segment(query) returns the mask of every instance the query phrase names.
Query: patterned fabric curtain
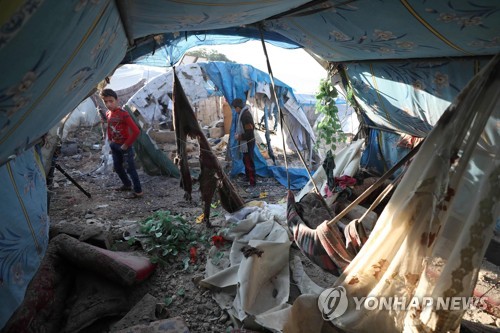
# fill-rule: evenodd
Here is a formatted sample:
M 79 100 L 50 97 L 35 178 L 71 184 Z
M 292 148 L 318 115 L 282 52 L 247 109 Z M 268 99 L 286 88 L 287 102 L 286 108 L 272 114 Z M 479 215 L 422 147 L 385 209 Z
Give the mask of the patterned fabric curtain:
M 335 326 L 350 332 L 372 332 L 375 326 L 379 332 L 449 332 L 458 327 L 465 309 L 444 311 L 435 309 L 437 298 L 471 296 L 482 260 L 492 234 L 495 218 L 499 211 L 500 183 L 500 135 L 498 128 L 500 117 L 500 101 L 497 96 L 500 86 L 500 56 L 496 56 L 465 88 L 443 115 L 432 132 L 428 136 L 380 218 L 368 241 L 335 284 L 343 287 L 349 300 L 347 311 L 337 318 L 331 318 Z M 354 297 L 400 297 L 409 300 L 413 298 L 432 297 L 434 306 L 413 307 L 405 310 L 371 309 L 371 306 L 361 306 L 359 310 L 355 309 Z
M 44 169 L 38 153 L 35 148 L 31 148 L 22 155 L 0 167 L 0 198 L 0 209 L 2 213 L 2 219 L 0 225 L 0 330 L 23 300 L 27 287 L 38 268 L 48 246 L 49 219 L 47 213 L 47 193 Z

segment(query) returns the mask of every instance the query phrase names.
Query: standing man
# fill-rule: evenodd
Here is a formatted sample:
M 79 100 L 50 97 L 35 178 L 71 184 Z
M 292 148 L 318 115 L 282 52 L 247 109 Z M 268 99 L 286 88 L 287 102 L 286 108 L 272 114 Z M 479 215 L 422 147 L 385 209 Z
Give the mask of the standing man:
M 245 174 L 252 188 L 256 185 L 254 160 L 253 161 L 255 144 L 254 127 L 254 120 L 249 108 L 240 98 L 233 99 L 232 105 L 238 115 L 237 125 L 235 138 L 239 143 L 239 150 L 243 155 L 243 160 L 245 168 Z
M 111 89 L 105 89 L 101 91 L 100 95 L 108 111 L 106 112 L 107 126 L 107 133 L 112 153 L 114 169 L 123 183 L 121 187 L 114 189 L 117 191 L 131 191 L 133 186 L 133 191 L 132 198 L 138 198 L 143 196 L 141 185 L 136 169 L 134 159 L 134 151 L 132 145 L 140 133 L 139 129 L 127 111 L 121 109 L 118 105 L 118 100 L 116 92 Z M 130 176 L 130 179 L 127 175 L 127 172 Z

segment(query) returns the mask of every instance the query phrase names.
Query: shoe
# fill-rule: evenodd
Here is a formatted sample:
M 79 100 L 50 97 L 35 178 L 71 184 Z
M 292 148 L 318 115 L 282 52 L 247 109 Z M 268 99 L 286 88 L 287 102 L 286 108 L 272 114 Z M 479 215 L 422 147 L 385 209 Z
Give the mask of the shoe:
M 130 191 L 133 189 L 131 188 L 133 187 L 129 186 L 121 185 L 123 186 L 113 189 L 116 191 Z
M 133 192 L 130 198 L 133 199 L 144 197 L 143 196 L 144 193 L 142 192 Z

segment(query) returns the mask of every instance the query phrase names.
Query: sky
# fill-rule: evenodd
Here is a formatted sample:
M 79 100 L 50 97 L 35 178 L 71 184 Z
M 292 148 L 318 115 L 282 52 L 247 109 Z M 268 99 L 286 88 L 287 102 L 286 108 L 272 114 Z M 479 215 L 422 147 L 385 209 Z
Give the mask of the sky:
M 274 77 L 280 80 L 294 89 L 294 94 L 315 94 L 318 89 L 320 80 L 327 78 L 327 71 L 307 53 L 301 49 L 290 50 L 277 47 L 270 44 L 266 43 L 266 47 Z M 268 74 L 266 61 L 261 42 L 259 41 L 251 41 L 243 44 L 229 45 L 200 46 L 192 49 L 190 51 L 203 48 L 208 51 L 215 50 L 224 55 L 230 60 L 243 64 L 248 64 Z M 168 70 L 167 68 L 163 68 L 134 65 L 124 65 L 117 70 L 111 78 L 111 82 L 108 88 L 119 90 L 130 86 L 138 82 L 142 79 L 148 80 Z M 354 133 L 358 126 L 358 122 L 357 117 L 352 116 L 352 110 L 346 111 L 344 106 L 339 105 L 344 131 Z
M 326 78 L 327 74 L 326 70 L 302 49 L 298 49 L 290 50 L 277 47 L 270 44 L 266 43 L 266 49 L 268 54 L 272 72 L 275 79 L 278 79 L 293 88 L 295 93 L 315 94 L 318 90 L 320 79 Z M 230 60 L 243 64 L 248 64 L 268 74 L 268 72 L 265 55 L 260 41 L 252 41 L 241 44 L 229 45 L 200 46 L 191 50 L 203 48 L 209 51 L 214 50 L 225 55 Z
M 280 80 L 294 89 L 294 93 L 305 94 L 315 94 L 318 89 L 320 80 L 326 78 L 327 74 L 326 70 L 307 53 L 301 49 L 283 49 L 266 43 L 266 48 L 274 77 Z M 204 48 L 208 51 L 215 50 L 224 55 L 230 60 L 243 64 L 248 64 L 268 74 L 267 64 L 261 41 L 250 41 L 242 44 L 230 45 L 199 46 L 188 51 Z M 115 72 L 111 79 L 110 89 L 118 90 L 123 89 L 137 82 L 142 78 L 149 79 L 167 70 L 165 69 L 134 65 L 124 65 Z

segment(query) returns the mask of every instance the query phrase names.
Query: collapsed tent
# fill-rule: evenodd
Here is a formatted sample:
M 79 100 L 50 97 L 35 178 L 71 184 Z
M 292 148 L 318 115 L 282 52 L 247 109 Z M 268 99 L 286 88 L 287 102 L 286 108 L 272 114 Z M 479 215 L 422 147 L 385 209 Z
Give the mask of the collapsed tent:
M 264 105 L 264 109 L 272 107 L 274 98 L 271 93 L 271 84 L 269 75 L 249 65 L 219 62 L 189 64 L 175 67 L 189 102 L 193 105 L 212 96 L 224 96 L 227 101 L 231 101 L 235 98 L 251 99 L 257 105 Z M 173 79 L 172 70 L 154 78 L 142 89 L 136 92 L 126 104 L 138 110 L 144 117 L 146 121 L 153 123 L 162 121 L 171 122 L 172 116 L 172 106 L 171 99 Z M 312 144 L 315 138 L 314 132 L 300 104 L 296 99 L 291 87 L 275 79 L 276 88 L 286 125 L 290 129 L 290 133 L 286 133 L 287 144 L 290 149 L 302 151 L 312 149 Z M 285 184 L 284 171 L 283 167 L 275 166 L 269 166 L 257 146 L 255 152 L 255 162 L 257 174 L 263 177 L 273 176 Z M 230 149 L 233 157 L 237 146 L 234 136 L 236 128 L 236 118 L 234 109 L 233 112 L 230 136 Z M 244 172 L 243 162 L 239 159 L 233 159 L 231 173 L 233 177 Z M 304 173 L 299 171 L 293 180 L 298 180 L 295 189 L 300 189 L 305 184 Z M 293 144 L 294 140 L 297 147 Z
M 439 299 L 466 297 L 472 295 L 475 283 L 476 270 L 480 265 L 488 246 L 481 240 L 492 233 L 493 225 L 490 221 L 499 209 L 500 188 L 499 184 L 500 162 L 498 158 L 500 153 L 498 123 L 500 115 L 499 102 L 490 97 L 497 94 L 500 82 L 500 56 L 498 56 L 477 75 L 449 108 L 429 135 L 404 176 L 366 243 L 348 266 L 334 285 L 349 296 L 347 307 L 340 315 L 333 313 L 322 293 L 318 301 L 323 315 L 337 327 L 349 332 L 372 332 L 374 325 L 384 332 L 452 332 L 459 326 L 464 310 L 459 308 L 441 308 L 435 305 Z M 399 297 L 406 309 L 394 308 L 392 312 L 382 307 L 374 308 L 367 306 L 357 309 L 352 298 L 367 296 L 382 298 Z M 307 312 L 290 318 L 296 322 L 303 322 L 308 316 Z M 309 332 L 338 332 L 334 328 L 323 330 L 309 330 Z M 430 298 L 431 302 L 421 303 L 424 297 Z M 497 156 L 492 164 L 490 156 Z M 416 298 L 416 303 L 406 302 Z M 295 332 L 291 327 L 286 332 Z

